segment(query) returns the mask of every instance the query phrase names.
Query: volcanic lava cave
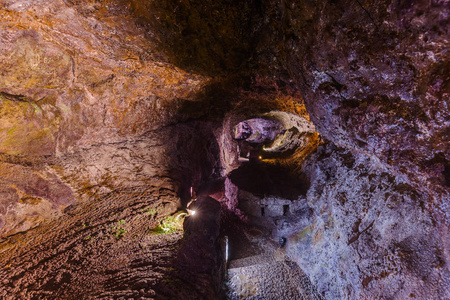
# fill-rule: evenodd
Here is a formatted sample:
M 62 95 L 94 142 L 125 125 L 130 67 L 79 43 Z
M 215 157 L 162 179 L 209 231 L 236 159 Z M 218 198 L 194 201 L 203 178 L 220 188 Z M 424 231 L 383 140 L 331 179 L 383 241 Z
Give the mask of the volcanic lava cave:
M 440 0 L 336 0 L 332 1 L 294 0 L 0 0 L 0 299 L 427 299 L 450 299 L 450 223 L 449 2 Z

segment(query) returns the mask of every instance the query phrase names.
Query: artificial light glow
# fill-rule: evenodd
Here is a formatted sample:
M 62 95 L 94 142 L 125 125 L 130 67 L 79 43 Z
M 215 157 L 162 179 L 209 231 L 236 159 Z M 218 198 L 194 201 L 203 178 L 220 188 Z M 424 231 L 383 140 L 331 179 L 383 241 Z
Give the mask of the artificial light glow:
M 188 215 L 193 215 L 197 212 L 194 210 L 187 209 Z
M 177 215 L 175 220 L 178 222 L 179 221 L 181 216 L 186 215 L 187 215 L 187 214 L 183 212 Z
M 196 212 L 197 211 L 191 211 L 191 215 L 194 215 Z
M 260 161 L 262 158 L 262 156 L 259 156 Z
M 229 254 L 229 245 L 228 236 L 225 236 L 225 245 L 226 243 L 225 252 L 225 261 L 228 262 Z

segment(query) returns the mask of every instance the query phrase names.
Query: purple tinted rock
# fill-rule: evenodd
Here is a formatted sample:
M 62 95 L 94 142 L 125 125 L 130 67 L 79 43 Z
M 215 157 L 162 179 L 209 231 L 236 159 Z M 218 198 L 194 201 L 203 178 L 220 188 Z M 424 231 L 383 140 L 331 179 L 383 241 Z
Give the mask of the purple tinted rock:
M 273 141 L 278 134 L 283 130 L 283 128 L 280 122 L 273 120 L 269 120 L 261 118 L 255 118 L 251 119 L 248 119 L 239 123 L 234 130 L 234 138 L 240 140 L 245 140 L 251 143 L 260 144 L 267 143 Z

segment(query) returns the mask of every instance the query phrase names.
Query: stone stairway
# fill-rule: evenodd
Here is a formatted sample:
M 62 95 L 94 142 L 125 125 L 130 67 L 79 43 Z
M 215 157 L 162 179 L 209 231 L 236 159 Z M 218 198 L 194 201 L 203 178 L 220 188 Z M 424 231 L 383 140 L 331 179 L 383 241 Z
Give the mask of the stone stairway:
M 261 254 L 259 255 L 251 256 L 244 258 L 234 260 L 230 261 L 228 268 L 230 271 L 236 269 L 249 266 L 267 263 L 272 263 L 276 261 L 276 260 L 273 254 Z
M 284 255 L 266 253 L 235 260 L 229 262 L 227 289 L 227 299 L 234 300 L 254 300 L 258 299 L 271 300 L 314 300 L 323 299 L 315 291 L 308 278 L 295 263 L 286 261 Z

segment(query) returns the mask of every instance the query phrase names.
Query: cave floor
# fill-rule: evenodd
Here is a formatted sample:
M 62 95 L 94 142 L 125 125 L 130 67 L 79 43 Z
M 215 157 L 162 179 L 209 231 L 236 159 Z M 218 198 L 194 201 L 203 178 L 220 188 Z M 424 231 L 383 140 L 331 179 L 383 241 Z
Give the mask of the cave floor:
M 153 231 L 161 219 L 173 212 L 172 204 L 165 204 L 166 199 L 160 192 L 158 198 L 153 190 L 135 188 L 112 193 L 106 196 L 93 199 L 67 208 L 64 216 L 34 229 L 14 235 L 0 241 L 0 299 L 152 299 L 157 294 L 164 294 L 166 289 L 164 284 L 168 279 L 183 234 L 181 229 L 177 229 L 172 232 L 161 234 Z
M 280 248 L 280 245 L 273 240 L 270 235 L 270 229 L 259 226 L 246 224 L 238 231 L 234 231 L 229 241 L 230 260 L 228 264 L 227 276 L 225 284 L 226 294 L 226 299 L 234 300 L 243 299 L 296 299 L 303 300 L 322 299 L 310 282 L 306 274 L 301 270 L 297 264 L 293 262 L 286 256 L 284 248 Z

